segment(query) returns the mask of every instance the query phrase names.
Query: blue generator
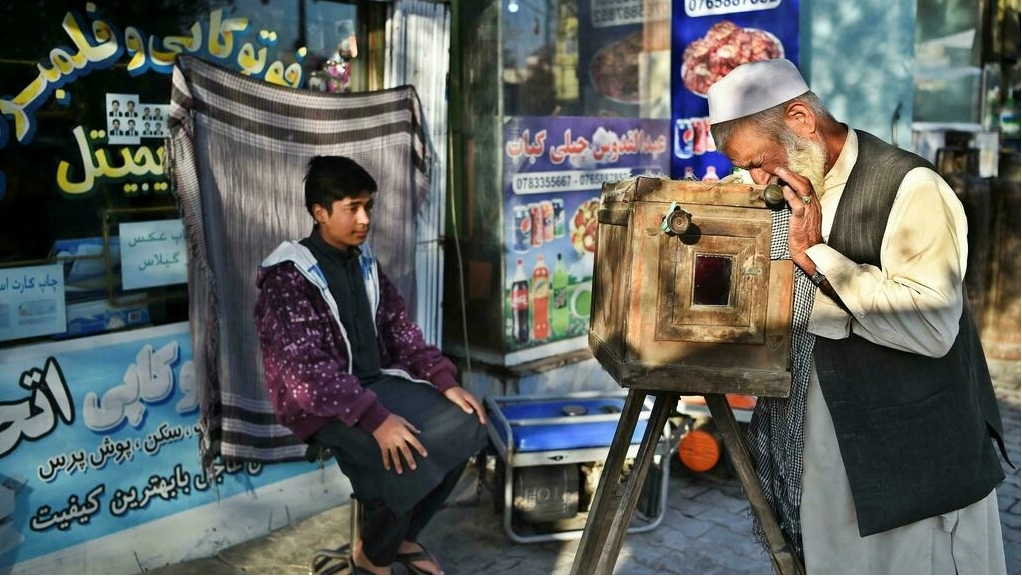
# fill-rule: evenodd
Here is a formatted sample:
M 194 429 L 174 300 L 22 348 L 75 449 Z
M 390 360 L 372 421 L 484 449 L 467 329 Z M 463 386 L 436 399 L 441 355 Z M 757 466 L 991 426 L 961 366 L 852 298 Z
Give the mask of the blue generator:
M 587 392 L 558 396 L 503 396 L 486 398 L 489 439 L 497 457 L 496 478 L 504 484 L 495 489 L 495 503 L 502 514 L 505 531 L 512 540 L 522 543 L 557 540 L 572 540 L 580 537 L 599 482 L 625 399 L 625 393 Z M 664 430 L 628 532 L 648 531 L 657 527 L 664 517 L 669 471 L 669 430 Z M 635 429 L 627 458 L 634 459 L 648 424 L 652 402 L 647 400 Z

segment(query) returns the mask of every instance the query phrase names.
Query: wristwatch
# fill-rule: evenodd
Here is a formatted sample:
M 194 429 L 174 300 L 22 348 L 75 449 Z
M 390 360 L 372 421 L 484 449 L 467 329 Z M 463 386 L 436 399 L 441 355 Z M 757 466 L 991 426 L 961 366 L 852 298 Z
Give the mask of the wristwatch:
M 819 287 L 822 282 L 826 280 L 826 276 L 818 270 L 811 276 L 810 280 L 815 286 Z

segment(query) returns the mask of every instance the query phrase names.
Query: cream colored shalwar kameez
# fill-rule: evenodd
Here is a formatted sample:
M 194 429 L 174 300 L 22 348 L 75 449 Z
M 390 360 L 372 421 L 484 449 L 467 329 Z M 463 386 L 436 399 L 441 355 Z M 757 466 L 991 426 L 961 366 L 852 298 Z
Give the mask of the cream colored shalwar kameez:
M 852 262 L 823 243 L 806 251 L 855 316 L 849 315 L 818 290 L 808 330 L 819 337 L 844 338 L 853 333 L 872 342 L 900 350 L 936 357 L 944 355 L 956 339 L 963 298 L 962 285 L 967 259 L 967 224 L 964 211 L 953 190 L 933 171 L 917 167 L 904 178 L 894 202 L 881 247 L 882 269 Z M 807 400 L 803 492 L 800 512 L 806 573 L 893 574 L 1004 574 L 1006 570 L 996 492 L 966 508 L 864 538 L 859 536 L 853 501 L 831 418 L 822 395 L 814 366 Z M 828 239 L 840 197 L 858 154 L 858 140 L 852 129 L 837 161 L 826 177 L 822 199 L 824 240 Z

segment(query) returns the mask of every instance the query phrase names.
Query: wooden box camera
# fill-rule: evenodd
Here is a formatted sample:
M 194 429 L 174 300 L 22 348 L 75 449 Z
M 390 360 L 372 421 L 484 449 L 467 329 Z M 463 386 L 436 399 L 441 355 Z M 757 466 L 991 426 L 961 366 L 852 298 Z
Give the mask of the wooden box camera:
M 793 266 L 789 260 L 770 260 L 771 212 L 763 201 L 763 187 L 641 177 L 603 185 L 595 257 L 589 344 L 597 360 L 621 386 L 654 391 L 673 391 L 691 393 L 732 393 L 787 397 L 790 389 L 789 354 Z

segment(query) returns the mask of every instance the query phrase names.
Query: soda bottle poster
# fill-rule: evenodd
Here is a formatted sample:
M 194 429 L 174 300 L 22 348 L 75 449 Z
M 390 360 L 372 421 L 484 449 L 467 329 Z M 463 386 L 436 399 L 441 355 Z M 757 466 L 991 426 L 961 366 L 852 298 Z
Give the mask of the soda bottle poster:
M 528 348 L 586 335 L 588 331 L 598 207 L 602 185 L 640 175 L 666 176 L 669 165 L 669 122 L 664 120 L 574 117 L 514 117 L 505 124 L 503 155 L 505 266 L 505 341 L 511 350 Z
M 746 2 L 722 2 L 718 0 L 686 0 L 675 4 L 672 29 L 671 85 L 672 99 L 672 132 L 671 177 L 676 179 L 691 178 L 710 181 L 723 177 L 731 172 L 732 166 L 728 159 L 716 150 L 710 134 L 706 94 L 710 86 L 740 64 L 766 59 L 785 58 L 797 64 L 799 55 L 799 0 L 750 0 Z

